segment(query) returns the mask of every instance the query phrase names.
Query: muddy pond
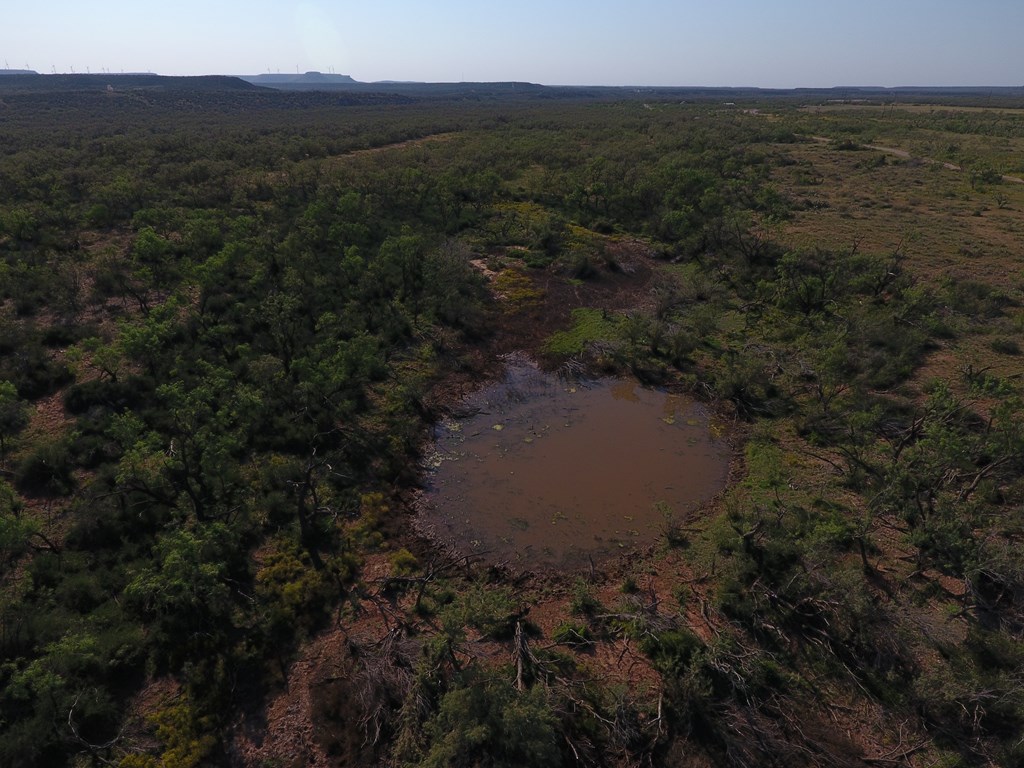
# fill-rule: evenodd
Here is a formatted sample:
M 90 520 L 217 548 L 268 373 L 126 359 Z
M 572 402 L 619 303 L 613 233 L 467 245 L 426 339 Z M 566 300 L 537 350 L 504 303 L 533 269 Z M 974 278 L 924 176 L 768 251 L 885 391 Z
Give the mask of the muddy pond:
M 668 516 L 681 521 L 726 485 L 731 452 L 711 414 L 692 400 L 619 379 L 565 380 L 540 371 L 524 356 L 510 356 L 504 377 L 466 399 L 456 416 L 438 425 L 427 468 L 417 522 L 420 529 L 462 554 L 480 553 L 489 561 L 524 566 L 573 566 L 654 542 L 664 532 Z

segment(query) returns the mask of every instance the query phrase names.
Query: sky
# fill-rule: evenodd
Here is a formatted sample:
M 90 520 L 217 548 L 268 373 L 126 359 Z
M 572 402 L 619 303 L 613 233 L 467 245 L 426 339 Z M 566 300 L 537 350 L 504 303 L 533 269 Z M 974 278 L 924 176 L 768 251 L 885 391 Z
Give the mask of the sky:
M 0 65 L 46 72 L 148 71 L 163 74 L 251 74 L 316 70 L 350 75 L 357 80 L 474 81 L 526 81 L 551 85 L 642 85 L 795 87 L 934 85 L 1024 85 L 1024 0 L 846 0 L 633 0 L 629 3 L 600 0 L 518 0 L 514 3 L 479 0 L 361 0 L 244 0 L 179 0 L 154 4 L 145 0 L 8 0 L 0 14 Z

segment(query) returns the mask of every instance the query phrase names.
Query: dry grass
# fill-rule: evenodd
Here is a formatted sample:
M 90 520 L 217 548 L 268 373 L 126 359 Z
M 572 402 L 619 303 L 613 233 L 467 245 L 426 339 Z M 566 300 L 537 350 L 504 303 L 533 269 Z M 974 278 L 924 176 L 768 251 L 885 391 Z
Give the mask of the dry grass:
M 1024 187 L 1005 183 L 985 189 L 973 189 L 965 173 L 913 160 L 894 160 L 872 150 L 843 152 L 826 145 L 810 143 L 786 147 L 784 151 L 795 163 L 775 169 L 776 184 L 795 202 L 807 206 L 784 225 L 780 237 L 792 247 L 816 245 L 845 249 L 858 242 L 863 250 L 886 251 L 903 246 L 912 270 L 923 279 L 965 276 L 1004 285 L 1007 272 L 1016 268 L 1019 281 L 1024 258 L 1020 245 L 1024 227 Z M 1001 209 L 996 195 L 1006 197 Z

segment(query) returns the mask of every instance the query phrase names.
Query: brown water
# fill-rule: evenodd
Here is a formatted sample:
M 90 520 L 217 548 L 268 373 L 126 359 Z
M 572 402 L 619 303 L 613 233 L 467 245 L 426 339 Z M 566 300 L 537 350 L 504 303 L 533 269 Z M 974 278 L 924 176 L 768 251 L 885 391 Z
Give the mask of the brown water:
M 687 398 L 641 387 L 634 381 L 606 379 L 587 382 L 567 382 L 541 372 L 526 359 L 511 356 L 505 378 L 473 395 L 462 410 L 464 417 L 446 421 L 437 428 L 418 525 L 462 553 L 486 553 L 487 560 L 532 565 L 571 564 L 589 556 L 604 556 L 654 541 L 665 528 L 667 514 L 679 520 L 720 490 L 727 480 L 729 450 L 707 411 Z

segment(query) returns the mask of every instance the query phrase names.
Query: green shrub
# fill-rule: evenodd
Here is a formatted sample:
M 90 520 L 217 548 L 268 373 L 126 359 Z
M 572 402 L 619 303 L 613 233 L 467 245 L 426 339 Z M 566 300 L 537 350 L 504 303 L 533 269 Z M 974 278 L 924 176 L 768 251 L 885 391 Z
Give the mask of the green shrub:
M 523 256 L 523 261 L 526 266 L 533 269 L 543 269 L 550 265 L 554 261 L 554 257 L 544 252 L 532 251 L 526 252 Z
M 944 286 L 944 298 L 949 308 L 974 320 L 991 319 L 1001 316 L 1007 307 L 1014 303 L 1006 294 L 988 284 L 973 280 L 953 280 L 949 279 Z
M 73 469 L 69 449 L 66 441 L 59 439 L 40 444 L 21 460 L 15 472 L 15 481 L 18 488 L 24 492 L 63 495 L 70 493 L 74 489 Z
M 555 716 L 544 688 L 539 685 L 520 693 L 505 679 L 494 678 L 479 680 L 467 680 L 465 686 L 452 689 L 441 698 L 436 715 L 425 725 L 427 747 L 419 768 L 448 768 L 452 766 L 489 766 L 493 768 L 518 768 L 522 766 L 545 766 L 553 768 L 562 764 Z
M 478 583 L 473 585 L 445 610 L 444 622 L 448 632 L 457 632 L 464 626 L 477 630 L 482 636 L 492 639 L 507 639 L 511 637 L 518 617 L 517 606 L 512 589 L 508 587 L 483 584 Z
M 640 650 L 649 657 L 658 669 L 664 673 L 677 674 L 684 672 L 697 652 L 703 648 L 703 643 L 695 634 L 683 629 L 678 629 L 655 633 L 645 633 L 640 640 Z
M 574 615 L 581 616 L 593 616 L 602 607 L 599 601 L 591 595 L 589 586 L 584 580 L 578 579 L 574 584 L 569 605 L 570 612 Z
M 1012 355 L 1019 355 L 1021 351 L 1019 343 L 1015 339 L 1005 338 L 998 338 L 991 341 L 989 346 L 994 351 L 1001 354 Z
M 592 257 L 587 253 L 579 251 L 574 251 L 567 255 L 565 260 L 567 271 L 572 278 L 583 280 L 591 279 L 597 276 L 598 272 L 597 267 Z
M 572 622 L 564 622 L 557 626 L 552 635 L 553 640 L 557 643 L 567 645 L 580 645 L 589 644 L 592 639 L 589 628 L 585 625 Z
M 389 555 L 389 560 L 391 568 L 391 574 L 394 576 L 407 576 L 412 574 L 418 569 L 419 565 L 418 559 L 407 548 L 403 548 Z
M 85 221 L 87 225 L 97 228 L 102 228 L 109 227 L 113 222 L 113 217 L 108 206 L 99 203 L 90 207 L 85 214 Z
M 0 381 L 0 459 L 5 458 L 8 440 L 15 436 L 25 428 L 29 422 L 29 411 L 26 402 L 20 399 L 16 388 L 12 382 Z

